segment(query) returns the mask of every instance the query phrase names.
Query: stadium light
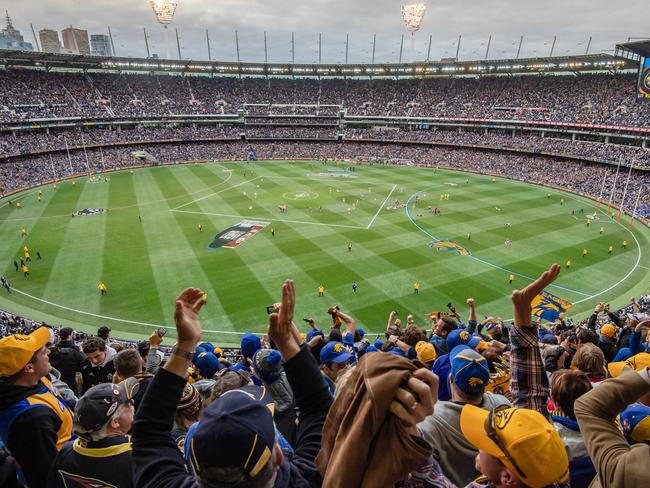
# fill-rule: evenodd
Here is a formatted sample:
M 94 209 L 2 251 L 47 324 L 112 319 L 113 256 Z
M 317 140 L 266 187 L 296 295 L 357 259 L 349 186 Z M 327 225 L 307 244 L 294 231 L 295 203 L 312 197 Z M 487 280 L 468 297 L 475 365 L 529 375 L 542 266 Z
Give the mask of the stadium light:
M 420 29 L 422 21 L 426 11 L 426 5 L 422 4 L 412 4 L 408 5 L 401 6 L 401 14 L 405 24 L 408 31 L 414 33 Z
M 417 4 L 402 5 L 401 9 L 401 14 L 406 27 L 409 32 L 411 32 L 411 62 L 415 62 L 415 33 L 420 29 L 426 10 L 426 5 L 421 3 Z
M 178 0 L 149 0 L 149 3 L 155 15 L 158 22 L 163 25 L 165 34 L 166 52 L 166 58 L 170 60 L 170 51 L 167 27 L 172 21 L 178 4 Z

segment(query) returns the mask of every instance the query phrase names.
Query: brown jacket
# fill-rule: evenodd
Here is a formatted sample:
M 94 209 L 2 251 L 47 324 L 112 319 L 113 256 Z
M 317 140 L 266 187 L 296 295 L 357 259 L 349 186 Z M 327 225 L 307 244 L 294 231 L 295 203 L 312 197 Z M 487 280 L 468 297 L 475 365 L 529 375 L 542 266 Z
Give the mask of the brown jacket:
M 332 405 L 323 429 L 322 446 L 315 462 L 323 478 L 323 488 L 341 488 L 358 487 L 373 488 L 390 486 L 403 479 L 430 455 L 431 449 L 423 439 L 410 435 L 398 419 L 388 410 L 397 388 L 410 377 L 417 367 L 414 363 L 397 355 L 378 353 L 370 353 L 362 357 Z
M 597 476 L 592 482 L 589 488 L 618 488 L 650 486 L 650 448 L 645 444 L 637 444 L 630 446 L 616 425 L 616 416 L 628 406 L 650 390 L 650 385 L 637 371 L 625 370 L 616 378 L 607 380 L 577 400 L 574 409 L 584 440 L 597 472 Z

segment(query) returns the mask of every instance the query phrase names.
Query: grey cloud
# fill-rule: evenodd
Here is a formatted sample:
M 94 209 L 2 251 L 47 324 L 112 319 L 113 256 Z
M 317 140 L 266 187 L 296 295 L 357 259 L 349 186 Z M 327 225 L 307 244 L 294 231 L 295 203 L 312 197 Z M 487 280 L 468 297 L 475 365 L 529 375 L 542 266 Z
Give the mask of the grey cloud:
M 172 57 L 177 56 L 174 28 L 179 29 L 183 58 L 207 59 L 205 29 L 209 28 L 214 59 L 235 60 L 234 30 L 239 31 L 241 59 L 245 61 L 264 61 L 263 32 L 267 30 L 270 62 L 290 62 L 290 32 L 296 32 L 296 62 L 313 62 L 317 60 L 317 38 L 320 31 L 323 37 L 323 62 L 343 62 L 346 32 L 350 34 L 350 62 L 370 62 L 372 35 L 377 34 L 376 61 L 397 62 L 401 35 L 405 35 L 403 61 L 410 60 L 410 42 L 399 13 L 400 1 L 390 0 L 216 0 L 180 0 L 170 35 Z M 611 0 L 548 0 L 544 1 L 518 0 L 458 0 L 445 2 L 424 1 L 428 7 L 421 30 L 416 36 L 416 59 L 426 58 L 429 36 L 433 35 L 431 59 L 455 56 L 458 35 L 462 34 L 460 59 L 479 59 L 484 57 L 488 36 L 493 35 L 489 57 L 510 57 L 515 55 L 520 35 L 524 36 L 521 57 L 548 55 L 553 37 L 558 36 L 554 54 L 583 53 L 589 36 L 593 36 L 591 52 L 610 50 L 619 42 L 646 33 L 647 1 L 630 0 L 613 5 Z M 26 39 L 31 40 L 30 22 L 37 30 L 44 27 L 60 30 L 70 25 L 87 29 L 92 33 L 105 33 L 107 24 L 111 26 L 118 55 L 145 56 L 142 28 L 147 28 L 151 50 L 164 56 L 165 45 L 162 27 L 156 23 L 147 0 L 27 0 L 11 2 L 5 0 L 3 4 Z

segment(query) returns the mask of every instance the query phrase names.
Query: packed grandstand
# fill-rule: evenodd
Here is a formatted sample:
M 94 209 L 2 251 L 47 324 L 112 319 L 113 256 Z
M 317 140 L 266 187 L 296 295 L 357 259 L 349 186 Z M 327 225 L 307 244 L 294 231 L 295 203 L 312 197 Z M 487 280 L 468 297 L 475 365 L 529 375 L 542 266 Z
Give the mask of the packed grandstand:
M 0 311 L 0 485 L 5 486 L 155 486 L 498 487 L 618 487 L 647 486 L 650 433 L 650 295 L 633 298 L 628 306 L 615 310 L 595 300 L 593 313 L 569 322 L 557 317 L 543 326 L 531 319 L 531 300 L 561 272 L 556 264 L 513 298 L 514 320 L 502 321 L 466 295 L 462 311 L 431 319 L 423 328 L 410 316 L 402 321 L 388 309 L 386 331 L 375 341 L 344 309 L 328 308 L 332 324 L 294 326 L 295 291 L 289 279 L 277 293 L 277 307 L 270 311 L 267 335 L 243 334 L 239 349 L 202 342 L 198 313 L 205 302 L 199 289 L 184 290 L 176 302 L 176 338 L 165 340 L 160 330 L 138 343 L 111 336 L 108 326 L 94 334 Z M 0 72 L 0 191 L 9 201 L 15 193 L 53 181 L 128 168 L 190 162 L 292 159 L 438 167 L 490 175 L 559 188 L 595 199 L 623 172 L 629 184 L 617 186 L 609 202 L 641 217 L 650 215 L 650 110 L 635 98 L 636 75 L 626 72 L 400 79 L 312 79 L 224 77 L 62 70 L 10 67 Z

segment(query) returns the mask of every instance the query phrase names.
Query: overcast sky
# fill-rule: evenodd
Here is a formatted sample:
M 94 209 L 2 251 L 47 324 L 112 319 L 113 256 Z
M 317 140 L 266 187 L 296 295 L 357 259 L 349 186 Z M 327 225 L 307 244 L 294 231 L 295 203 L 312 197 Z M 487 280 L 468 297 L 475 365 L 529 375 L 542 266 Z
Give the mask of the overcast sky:
M 371 62 L 373 33 L 377 35 L 376 62 L 397 62 L 399 55 L 401 35 L 405 34 L 403 60 L 410 61 L 410 42 L 400 14 L 400 0 L 178 0 L 178 6 L 170 34 L 171 55 L 178 59 L 174 29 L 178 29 L 183 59 L 207 59 L 205 28 L 209 30 L 213 59 L 236 60 L 235 29 L 239 32 L 241 61 L 264 61 L 263 31 L 267 31 L 269 62 L 286 62 L 291 60 L 291 31 L 295 32 L 296 62 L 318 62 L 318 33 L 322 31 L 322 62 L 344 62 L 346 33 L 350 33 L 349 62 Z M 488 38 L 492 34 L 490 58 L 515 57 L 521 35 L 525 36 L 520 57 L 548 55 L 555 35 L 557 39 L 554 54 L 585 53 L 589 37 L 593 36 L 590 53 L 612 50 L 617 42 L 626 41 L 628 37 L 649 36 L 648 0 L 451 0 L 445 1 L 429 0 L 421 29 L 416 35 L 415 55 L 418 60 L 427 58 L 429 35 L 433 36 L 431 58 L 455 57 L 459 35 L 462 35 L 459 59 L 484 59 Z M 147 0 L 0 0 L 0 5 L 7 10 L 27 41 L 33 42 L 30 22 L 37 31 L 44 27 L 59 30 L 71 25 L 96 33 L 107 33 L 107 25 L 111 27 L 117 54 L 121 56 L 146 56 L 143 28 L 147 30 L 151 51 L 164 57 L 166 50 L 162 27 L 157 23 Z

